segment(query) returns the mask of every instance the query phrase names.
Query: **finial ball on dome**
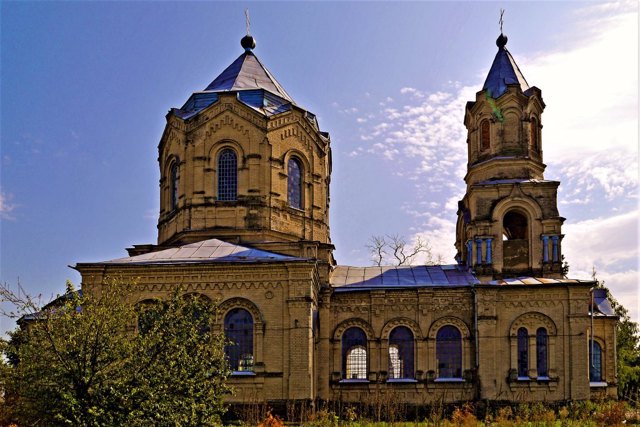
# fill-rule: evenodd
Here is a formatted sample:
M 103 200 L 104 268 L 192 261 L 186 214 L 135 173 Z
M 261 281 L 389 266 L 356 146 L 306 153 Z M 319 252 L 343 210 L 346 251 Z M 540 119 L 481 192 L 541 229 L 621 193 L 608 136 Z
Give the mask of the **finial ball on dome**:
M 254 38 L 250 35 L 245 35 L 241 40 L 241 46 L 246 50 L 251 50 L 255 48 L 256 47 L 256 43 Z
M 507 36 L 501 33 L 499 37 L 498 37 L 496 41 L 496 45 L 501 49 L 505 47 L 507 43 L 508 39 Z

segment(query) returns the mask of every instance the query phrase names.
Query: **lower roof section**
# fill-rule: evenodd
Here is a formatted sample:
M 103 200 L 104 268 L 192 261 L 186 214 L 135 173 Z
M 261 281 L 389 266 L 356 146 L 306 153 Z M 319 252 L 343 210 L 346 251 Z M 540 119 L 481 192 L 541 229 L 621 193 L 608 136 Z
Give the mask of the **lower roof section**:
M 330 284 L 336 292 L 342 292 L 368 290 L 383 290 L 428 287 L 453 287 L 482 285 L 505 286 L 549 285 L 578 284 L 593 284 L 592 280 L 521 277 L 495 280 L 487 282 L 482 282 L 466 267 L 454 264 L 450 265 L 393 266 L 379 266 L 365 267 L 337 266 L 333 271 L 330 278 Z
M 210 239 L 181 246 L 129 257 L 100 262 L 91 264 L 118 265 L 184 264 L 184 263 L 241 263 L 306 261 L 307 259 L 284 255 L 238 245 L 216 239 Z

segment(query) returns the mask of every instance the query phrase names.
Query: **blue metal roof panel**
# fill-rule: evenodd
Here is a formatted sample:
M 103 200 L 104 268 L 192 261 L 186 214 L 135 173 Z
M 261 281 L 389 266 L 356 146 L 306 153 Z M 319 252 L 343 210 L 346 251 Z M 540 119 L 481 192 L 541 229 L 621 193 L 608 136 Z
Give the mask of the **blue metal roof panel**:
M 500 47 L 495 57 L 487 77 L 483 86 L 483 91 L 496 100 L 507 91 L 507 85 L 519 84 L 523 92 L 529 89 L 529 85 L 522 74 L 509 51 L 504 47 Z

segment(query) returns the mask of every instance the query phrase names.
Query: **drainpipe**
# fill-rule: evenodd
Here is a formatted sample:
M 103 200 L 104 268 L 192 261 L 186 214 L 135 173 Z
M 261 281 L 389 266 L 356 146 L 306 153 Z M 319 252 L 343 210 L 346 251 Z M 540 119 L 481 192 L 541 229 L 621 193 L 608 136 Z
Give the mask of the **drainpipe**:
M 477 398 L 480 398 L 479 375 L 479 348 L 478 325 L 478 304 L 477 291 L 474 284 L 471 289 L 473 294 L 474 302 L 474 330 L 475 352 L 475 361 L 476 383 L 476 390 Z

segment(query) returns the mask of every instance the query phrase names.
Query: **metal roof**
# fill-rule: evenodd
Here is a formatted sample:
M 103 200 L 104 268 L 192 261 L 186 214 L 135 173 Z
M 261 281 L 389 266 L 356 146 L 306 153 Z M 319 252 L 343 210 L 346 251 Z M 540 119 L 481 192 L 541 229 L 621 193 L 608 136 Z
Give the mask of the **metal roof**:
M 195 263 L 234 263 L 275 262 L 305 260 L 305 258 L 300 258 L 278 254 L 233 244 L 216 239 L 210 239 L 177 247 L 130 257 L 121 258 L 98 263 L 111 265 L 116 264 L 172 264 Z
M 479 283 L 477 279 L 465 268 L 455 265 L 446 265 L 426 266 L 380 266 L 366 267 L 338 266 L 333 270 L 330 279 L 330 284 L 336 292 L 345 291 L 383 289 L 397 289 L 421 287 L 454 286 L 467 286 Z
M 237 91 L 251 89 L 263 89 L 272 93 L 293 103 L 294 101 L 290 96 L 254 54 L 251 50 L 245 50 L 237 59 L 209 84 L 205 91 Z
M 607 294 L 607 290 L 604 288 L 594 288 L 593 291 L 593 301 L 595 310 L 593 315 L 600 316 L 617 316 L 608 298 Z
M 523 277 L 513 278 L 499 279 L 488 282 L 481 284 L 498 285 L 537 285 L 560 284 L 590 284 L 594 282 L 592 280 L 572 279 L 561 279 L 545 278 Z
M 483 86 L 483 91 L 496 100 L 507 91 L 507 85 L 518 84 L 523 92 L 529 89 L 529 85 L 520 70 L 512 56 L 506 47 L 506 37 L 501 35 L 497 43 L 499 48 Z

